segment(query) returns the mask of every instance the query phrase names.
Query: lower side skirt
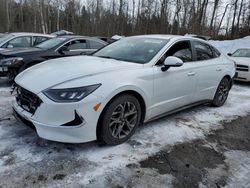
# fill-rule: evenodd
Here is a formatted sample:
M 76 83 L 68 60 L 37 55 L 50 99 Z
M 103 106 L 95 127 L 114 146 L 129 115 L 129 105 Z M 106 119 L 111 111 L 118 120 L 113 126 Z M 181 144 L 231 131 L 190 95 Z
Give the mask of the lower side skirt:
M 198 101 L 200 102 L 193 103 L 189 105 L 184 106 L 170 111 L 166 112 L 162 114 L 158 115 L 157 116 L 152 118 L 147 121 L 148 122 L 161 118 L 165 117 L 166 116 L 174 114 L 183 110 L 184 110 L 197 106 L 201 105 L 208 104 L 212 101 L 210 100 L 204 100 L 202 101 Z

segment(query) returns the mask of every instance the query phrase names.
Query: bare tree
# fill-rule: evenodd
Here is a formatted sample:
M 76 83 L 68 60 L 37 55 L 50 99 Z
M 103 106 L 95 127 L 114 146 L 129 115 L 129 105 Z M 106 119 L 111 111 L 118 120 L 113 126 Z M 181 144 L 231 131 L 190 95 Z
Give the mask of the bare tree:
M 221 28 L 222 23 L 226 14 L 228 7 L 230 4 L 227 4 L 224 10 L 223 15 L 220 21 L 216 34 L 218 35 Z
M 242 12 L 243 4 L 244 0 L 241 0 L 240 8 L 239 11 L 237 20 L 236 31 L 237 36 L 239 32 L 240 19 Z
M 238 0 L 235 0 L 234 5 L 233 3 L 234 9 L 234 11 L 232 24 L 231 33 L 231 37 L 234 37 L 235 33 L 235 21 L 237 12 L 238 4 Z
M 210 25 L 210 27 L 211 31 L 213 27 L 213 23 L 215 18 L 215 13 L 218 7 L 219 1 L 220 0 L 214 0 L 214 3 L 212 15 Z
M 48 33 L 56 30 L 63 29 L 72 31 L 77 34 L 90 35 L 104 35 L 111 36 L 115 34 L 128 35 L 155 33 L 174 34 L 181 34 L 190 33 L 207 35 L 211 35 L 215 38 L 222 37 L 230 37 L 231 38 L 245 36 L 250 34 L 250 2 L 246 0 L 230 0 L 230 3 L 224 7 L 222 6 L 224 1 L 220 0 L 118 0 L 110 0 L 109 2 L 101 0 L 87 0 L 83 5 L 82 0 L 0 0 L 0 32 L 13 31 L 30 31 Z M 227 35 L 221 36 L 221 29 L 225 29 Z

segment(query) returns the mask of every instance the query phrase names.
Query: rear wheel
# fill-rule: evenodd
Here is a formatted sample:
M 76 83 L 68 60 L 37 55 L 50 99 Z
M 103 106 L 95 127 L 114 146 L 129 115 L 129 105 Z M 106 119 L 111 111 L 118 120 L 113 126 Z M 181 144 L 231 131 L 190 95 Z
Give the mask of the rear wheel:
M 220 106 L 224 105 L 224 104 L 226 101 L 228 97 L 229 92 L 231 87 L 230 86 L 230 82 L 227 77 L 223 78 L 218 87 L 214 98 L 212 102 L 212 105 L 216 107 L 220 107 Z
M 122 143 L 126 141 L 133 135 L 136 130 L 136 129 L 140 123 L 141 117 L 141 107 L 139 101 L 132 95 L 127 95 L 122 95 L 113 99 L 108 105 L 105 109 L 100 122 L 100 129 L 98 137 L 105 143 L 111 145 L 117 145 Z

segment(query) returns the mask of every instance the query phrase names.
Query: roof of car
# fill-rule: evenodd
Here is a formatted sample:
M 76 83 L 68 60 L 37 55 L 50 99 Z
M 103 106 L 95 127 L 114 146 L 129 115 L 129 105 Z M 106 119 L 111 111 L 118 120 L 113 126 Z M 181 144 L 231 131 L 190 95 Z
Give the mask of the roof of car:
M 24 32 L 14 32 L 10 33 L 4 33 L 6 34 L 10 34 L 14 36 L 39 36 L 52 37 L 50 38 L 54 37 L 55 37 L 55 36 L 47 34 L 36 33 Z
M 98 41 L 105 43 L 106 43 L 106 42 L 97 38 L 93 37 L 86 36 L 76 35 L 61 35 L 63 36 L 58 36 L 58 38 L 74 39 L 77 38 L 90 39 Z
M 171 35 L 157 34 L 151 34 L 149 35 L 143 35 L 133 36 L 136 37 L 142 37 L 153 38 L 166 39 L 170 39 L 176 37 L 181 37 L 178 35 Z
M 70 38 L 68 39 L 75 38 L 92 38 L 88 36 L 76 35 L 61 35 L 63 36 L 58 36 L 58 38 Z
M 171 40 L 171 39 L 176 40 L 181 39 L 186 40 L 184 39 L 189 40 L 194 40 L 201 41 L 206 43 L 208 42 L 204 40 L 196 37 L 190 36 L 175 35 L 171 35 L 157 34 L 152 34 L 148 35 L 144 35 L 132 36 L 133 37 L 140 37 L 144 38 L 143 37 L 158 39 L 162 39 Z

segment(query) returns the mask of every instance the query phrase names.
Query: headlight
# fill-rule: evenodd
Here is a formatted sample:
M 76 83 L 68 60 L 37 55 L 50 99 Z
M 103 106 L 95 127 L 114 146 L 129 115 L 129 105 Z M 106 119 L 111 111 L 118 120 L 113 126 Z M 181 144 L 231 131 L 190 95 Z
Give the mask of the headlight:
M 50 89 L 46 90 L 43 92 L 47 97 L 56 102 L 77 102 L 81 100 L 93 92 L 98 88 L 102 85 L 101 84 L 98 84 L 94 85 L 88 86 L 76 88 L 62 89 Z
M 6 66 L 16 65 L 20 64 L 23 60 L 23 58 L 16 57 L 14 58 L 7 58 L 0 61 L 1 65 Z

